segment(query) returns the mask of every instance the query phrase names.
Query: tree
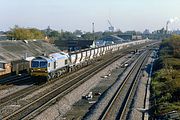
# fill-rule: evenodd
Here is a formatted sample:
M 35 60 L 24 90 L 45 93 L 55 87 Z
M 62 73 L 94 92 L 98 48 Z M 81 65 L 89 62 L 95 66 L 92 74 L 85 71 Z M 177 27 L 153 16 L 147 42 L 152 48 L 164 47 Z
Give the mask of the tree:
M 30 28 L 29 31 L 30 29 L 30 33 L 32 38 L 30 39 L 44 39 L 44 34 L 39 30 L 35 28 Z
M 94 35 L 92 33 L 88 32 L 86 33 L 82 35 L 81 34 L 82 39 L 87 40 L 93 40 L 94 39 Z
M 44 39 L 44 34 L 39 30 L 35 28 L 21 28 L 16 25 L 15 27 L 11 29 L 8 35 L 13 39 L 18 40 L 25 40 L 40 39 Z
M 76 30 L 72 33 L 77 36 L 81 36 L 83 34 L 81 30 Z
M 61 32 L 61 36 L 58 38 L 61 40 L 75 40 L 77 38 L 73 33 L 69 32 L 65 31 L 67 32 Z
M 163 41 L 160 47 L 162 50 L 163 48 L 165 52 L 166 49 L 169 51 L 166 51 L 169 55 L 172 55 L 177 58 L 180 58 L 180 46 L 179 48 L 180 44 L 180 35 L 174 35 L 169 38 L 164 40 Z

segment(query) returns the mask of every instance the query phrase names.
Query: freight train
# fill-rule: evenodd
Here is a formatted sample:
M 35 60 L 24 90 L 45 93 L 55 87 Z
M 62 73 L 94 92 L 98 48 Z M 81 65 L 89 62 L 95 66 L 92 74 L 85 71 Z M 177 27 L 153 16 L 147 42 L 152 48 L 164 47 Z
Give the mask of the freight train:
M 150 41 L 148 40 L 141 40 L 137 41 L 134 41 L 120 44 L 116 44 L 112 45 L 99 47 L 95 48 L 91 48 L 73 52 L 69 53 L 60 52 L 58 53 L 53 53 L 49 55 L 45 56 L 39 56 L 31 60 L 31 76 L 36 77 L 43 77 L 47 80 L 57 77 L 58 77 L 65 73 L 76 70 L 77 68 L 81 68 L 82 66 L 86 65 L 96 59 L 108 53 L 109 52 L 114 52 L 120 50 L 124 48 L 131 47 L 131 46 L 140 44 Z

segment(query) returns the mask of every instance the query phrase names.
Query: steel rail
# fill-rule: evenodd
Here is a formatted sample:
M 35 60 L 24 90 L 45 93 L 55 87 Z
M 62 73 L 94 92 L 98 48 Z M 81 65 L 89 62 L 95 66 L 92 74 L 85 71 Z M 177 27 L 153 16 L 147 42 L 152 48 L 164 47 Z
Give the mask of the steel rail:
M 142 65 L 143 64 L 145 59 L 148 56 L 145 54 L 146 52 L 144 54 L 137 59 L 134 65 L 123 81 L 121 85 L 120 85 L 118 89 L 115 93 L 111 100 L 109 102 L 105 109 L 101 115 L 99 119 L 99 120 L 103 120 L 107 119 L 108 115 L 109 113 L 110 115 L 110 110 L 114 108 L 112 108 L 113 105 L 116 101 L 118 97 L 121 93 L 122 92 L 124 87 L 133 73 L 134 73 L 138 66 L 140 72 L 141 69 L 140 69 Z M 136 83 L 136 82 L 135 78 L 138 76 L 139 72 L 137 71 L 135 75 L 135 77 L 131 85 L 129 88 L 131 88 L 128 91 L 123 103 L 119 111 L 117 112 L 119 112 L 117 116 L 119 116 L 115 119 L 119 118 L 117 119 L 122 119 L 121 115 L 125 112 L 125 109 L 127 104 L 126 104 L 128 100 L 130 95 L 131 95 L 133 87 L 134 87 L 134 83 Z

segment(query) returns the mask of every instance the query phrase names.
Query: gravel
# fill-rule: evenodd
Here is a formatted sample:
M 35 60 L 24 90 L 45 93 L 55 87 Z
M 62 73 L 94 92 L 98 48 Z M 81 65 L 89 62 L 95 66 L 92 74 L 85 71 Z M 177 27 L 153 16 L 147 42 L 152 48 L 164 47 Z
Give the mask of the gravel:
M 6 89 L 0 90 L 0 99 L 9 95 L 23 89 L 28 87 L 31 85 L 25 85 L 15 86 L 13 85 L 11 86 Z

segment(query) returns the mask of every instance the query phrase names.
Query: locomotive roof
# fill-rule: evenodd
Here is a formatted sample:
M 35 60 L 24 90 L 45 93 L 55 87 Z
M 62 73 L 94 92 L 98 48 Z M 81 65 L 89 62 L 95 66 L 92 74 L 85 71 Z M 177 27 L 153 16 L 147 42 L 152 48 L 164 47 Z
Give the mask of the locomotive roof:
M 64 53 L 53 53 L 48 56 L 40 56 L 33 59 L 34 60 L 42 60 L 40 59 L 45 60 L 49 62 L 52 62 L 56 60 L 63 59 L 68 59 L 68 55 L 67 55 Z
M 33 59 L 34 60 L 36 61 L 37 60 L 45 60 L 49 62 L 50 62 L 54 61 L 46 56 L 39 56 Z
M 69 56 L 64 53 L 52 53 L 54 54 L 50 54 L 49 57 L 52 57 L 57 60 L 60 59 L 64 59 L 69 58 L 67 57 Z

